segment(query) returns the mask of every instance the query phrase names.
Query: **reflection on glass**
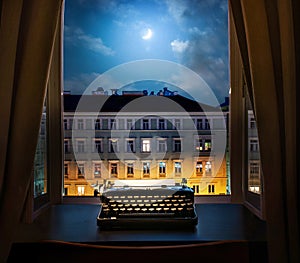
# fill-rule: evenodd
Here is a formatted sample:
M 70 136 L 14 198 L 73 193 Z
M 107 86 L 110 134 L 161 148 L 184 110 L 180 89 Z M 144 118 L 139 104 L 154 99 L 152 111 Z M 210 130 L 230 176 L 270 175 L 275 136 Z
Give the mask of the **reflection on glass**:
M 261 169 L 260 158 L 259 143 L 255 117 L 252 109 L 249 102 L 248 113 L 248 191 L 259 194 L 261 193 Z
M 47 158 L 47 125 L 46 100 L 45 100 L 40 126 L 39 135 L 36 150 L 34 162 L 34 197 L 37 197 L 47 193 L 47 172 L 46 168 L 47 168 L 46 164 Z

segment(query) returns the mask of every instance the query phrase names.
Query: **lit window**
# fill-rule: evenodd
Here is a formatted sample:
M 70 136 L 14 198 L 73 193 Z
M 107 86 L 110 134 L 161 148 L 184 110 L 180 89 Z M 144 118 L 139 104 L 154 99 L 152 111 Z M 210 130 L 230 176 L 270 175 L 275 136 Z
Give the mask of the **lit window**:
M 260 161 L 258 160 L 256 161 L 250 161 L 249 164 L 249 172 L 248 185 L 249 191 L 257 193 L 260 193 Z
M 212 163 L 209 161 L 205 163 L 205 172 L 206 174 L 210 174 L 212 170 Z
M 197 161 L 196 164 L 196 174 L 198 175 L 203 173 L 203 166 L 202 161 Z
M 101 177 L 101 163 L 94 163 L 94 177 Z
M 144 177 L 145 175 L 149 175 L 150 173 L 150 162 L 143 162 L 143 173 Z
M 211 140 L 209 139 L 205 139 L 204 142 L 204 151 L 211 151 Z
M 85 186 L 77 186 L 77 194 L 80 196 L 85 194 Z
M 182 166 L 181 162 L 177 161 L 175 162 L 174 163 L 174 172 L 176 176 L 180 176 L 182 171 Z
M 210 152 L 211 150 L 212 145 L 211 140 L 212 139 L 196 139 L 195 146 L 195 150 L 201 152 Z
M 142 152 L 150 152 L 151 150 L 151 143 L 150 139 L 142 139 Z
M 166 173 L 166 162 L 159 162 L 159 175 L 165 175 Z
M 196 139 L 195 146 L 195 150 L 198 151 L 203 151 L 204 148 L 203 144 L 203 140 L 201 139 Z

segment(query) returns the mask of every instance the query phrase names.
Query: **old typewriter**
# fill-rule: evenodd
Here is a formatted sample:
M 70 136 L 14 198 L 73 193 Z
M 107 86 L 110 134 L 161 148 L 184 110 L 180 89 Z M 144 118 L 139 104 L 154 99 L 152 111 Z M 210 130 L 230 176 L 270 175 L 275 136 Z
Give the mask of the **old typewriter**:
M 194 200 L 194 193 L 192 189 L 184 185 L 163 186 L 143 187 L 130 187 L 126 186 L 122 187 L 113 187 L 104 191 L 100 197 L 101 204 L 99 213 L 97 219 L 97 225 L 104 229 L 152 228 L 194 227 L 197 225 L 198 219 L 195 209 Z

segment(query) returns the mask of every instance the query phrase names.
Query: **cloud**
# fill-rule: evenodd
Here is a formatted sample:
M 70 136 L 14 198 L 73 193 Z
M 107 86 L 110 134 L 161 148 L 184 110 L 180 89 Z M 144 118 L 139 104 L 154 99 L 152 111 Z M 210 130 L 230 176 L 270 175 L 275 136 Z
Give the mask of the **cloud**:
M 74 77 L 69 78 L 64 80 L 64 90 L 67 91 L 72 91 L 72 94 L 82 94 L 90 84 L 93 81 L 101 74 L 94 72 L 90 73 L 86 73 L 80 74 Z
M 201 76 L 207 83 L 215 93 L 220 101 L 223 101 L 225 96 L 228 96 L 229 82 L 228 57 L 228 0 L 165 0 L 166 7 L 170 15 L 185 35 L 185 37 L 188 41 L 187 45 L 182 45 L 183 41 L 173 41 L 172 49 L 180 63 L 186 66 Z
M 88 34 L 86 34 L 79 28 L 74 29 L 70 27 L 66 26 L 65 27 L 65 40 L 67 43 L 71 43 L 75 45 L 80 45 L 84 46 L 90 50 L 94 52 L 99 53 L 106 56 L 113 56 L 116 52 L 109 47 L 104 44 L 101 38 L 94 37 Z
M 190 41 L 185 41 L 175 40 L 171 42 L 172 51 L 176 53 L 182 53 L 188 48 L 189 42 Z

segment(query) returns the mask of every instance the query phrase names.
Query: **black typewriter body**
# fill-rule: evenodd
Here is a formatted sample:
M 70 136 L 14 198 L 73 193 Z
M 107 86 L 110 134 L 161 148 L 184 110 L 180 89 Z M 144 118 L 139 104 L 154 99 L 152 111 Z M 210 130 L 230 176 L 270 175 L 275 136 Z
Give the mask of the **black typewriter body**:
M 101 204 L 99 213 L 97 219 L 97 225 L 103 229 L 154 228 L 195 227 L 199 221 L 195 210 L 194 201 L 194 193 L 192 189 L 186 186 L 169 186 L 167 187 L 158 187 L 138 189 L 136 188 L 112 188 L 105 191 L 100 198 Z

